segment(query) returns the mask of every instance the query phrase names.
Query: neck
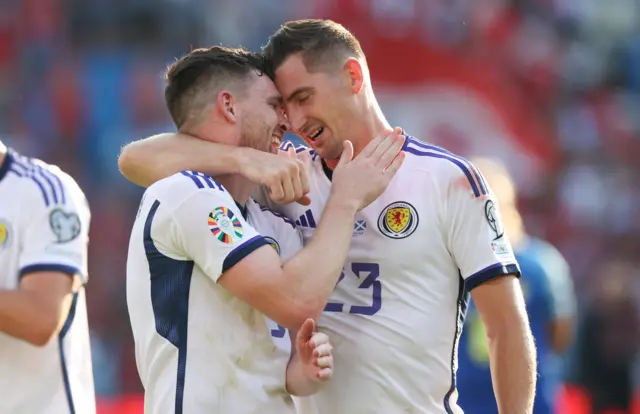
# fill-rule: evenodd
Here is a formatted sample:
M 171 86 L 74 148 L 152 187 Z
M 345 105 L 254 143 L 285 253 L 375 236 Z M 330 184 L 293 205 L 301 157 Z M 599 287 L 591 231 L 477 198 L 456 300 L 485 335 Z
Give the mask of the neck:
M 182 132 L 206 141 L 227 145 L 236 145 L 237 140 L 233 139 L 234 131 L 223 123 L 217 123 L 210 120 L 180 130 Z M 247 202 L 258 186 L 239 174 L 226 174 L 212 177 L 223 186 L 237 203 L 243 205 Z
M 229 192 L 234 200 L 239 204 L 244 205 L 250 198 L 255 191 L 258 186 L 244 177 L 238 174 L 228 174 L 214 177 L 216 181 L 223 185 L 225 189 Z
M 352 142 L 354 146 L 354 156 L 356 156 L 376 137 L 387 132 L 391 132 L 392 128 L 384 116 L 372 91 L 368 91 L 368 95 L 370 95 L 366 101 L 366 105 L 360 116 L 361 121 L 352 131 Z
M 370 95 L 361 114 L 356 115 L 360 121 L 358 125 L 354 125 L 349 131 L 349 139 L 352 143 L 354 147 L 354 156 L 358 155 L 374 138 L 387 132 L 391 132 L 392 128 L 384 116 L 372 92 L 369 92 Z M 333 170 L 337 165 L 339 159 L 324 159 L 326 165 Z

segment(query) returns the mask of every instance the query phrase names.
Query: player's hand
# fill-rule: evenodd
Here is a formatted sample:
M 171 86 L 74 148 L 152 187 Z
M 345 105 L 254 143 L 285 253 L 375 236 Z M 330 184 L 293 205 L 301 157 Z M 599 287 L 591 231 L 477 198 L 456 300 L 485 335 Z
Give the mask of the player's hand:
M 296 336 L 295 344 L 297 353 L 304 376 L 311 381 L 322 382 L 326 381 L 332 377 L 333 365 L 332 347 L 326 334 L 315 332 L 316 326 L 314 319 L 307 319 L 301 327 Z
M 343 151 L 337 166 L 334 170 L 332 184 L 332 192 L 341 198 L 353 200 L 358 203 L 359 209 L 364 208 L 381 195 L 387 187 L 389 183 L 401 166 L 406 155 L 402 150 L 405 140 L 401 129 L 397 127 L 391 132 L 387 131 L 382 135 L 377 137 L 366 146 L 359 155 L 353 158 L 353 144 L 349 141 L 345 141 Z
M 250 156 L 244 163 L 245 167 L 241 172 L 249 181 L 265 186 L 268 190 L 269 197 L 275 202 L 281 204 L 287 204 L 295 201 L 303 205 L 310 205 L 310 200 L 306 195 L 309 191 L 309 184 L 305 164 L 305 153 L 308 157 L 308 152 L 301 153 L 300 158 L 296 156 L 295 148 L 291 147 L 289 151 L 279 151 L 285 153 L 277 155 L 258 151 L 253 151 L 249 152 Z

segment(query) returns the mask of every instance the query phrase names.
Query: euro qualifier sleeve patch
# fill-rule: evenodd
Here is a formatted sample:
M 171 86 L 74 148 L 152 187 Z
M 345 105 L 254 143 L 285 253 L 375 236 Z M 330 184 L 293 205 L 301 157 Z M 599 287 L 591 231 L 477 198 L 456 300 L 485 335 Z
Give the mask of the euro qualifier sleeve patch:
M 52 210 L 49 216 L 50 227 L 56 238 L 56 243 L 66 243 L 71 241 L 78 237 L 81 231 L 81 222 L 79 216 L 74 212 L 67 212 L 57 207 L 56 209 Z
M 227 244 L 231 244 L 242 239 L 244 231 L 241 223 L 237 216 L 231 210 L 226 207 L 217 207 L 208 214 L 208 225 L 211 232 L 220 242 Z

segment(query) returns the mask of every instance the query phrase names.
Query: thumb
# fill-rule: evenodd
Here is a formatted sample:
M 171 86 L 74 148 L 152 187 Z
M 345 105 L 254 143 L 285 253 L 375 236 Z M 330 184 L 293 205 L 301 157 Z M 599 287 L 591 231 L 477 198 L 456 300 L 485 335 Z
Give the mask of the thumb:
M 354 151 L 352 142 L 347 140 L 343 142 L 343 151 L 339 160 L 337 167 L 343 166 L 349 163 L 350 163 L 353 158 Z
M 290 146 L 287 152 L 288 157 L 292 158 L 296 158 L 297 157 L 296 153 L 296 149 L 292 146 Z
M 303 196 L 303 197 L 295 201 L 297 203 L 304 206 L 309 206 L 311 203 L 311 199 L 306 195 Z
M 303 342 L 307 342 L 312 336 L 315 330 L 315 322 L 313 319 L 309 318 L 305 320 L 298 333 L 298 338 Z

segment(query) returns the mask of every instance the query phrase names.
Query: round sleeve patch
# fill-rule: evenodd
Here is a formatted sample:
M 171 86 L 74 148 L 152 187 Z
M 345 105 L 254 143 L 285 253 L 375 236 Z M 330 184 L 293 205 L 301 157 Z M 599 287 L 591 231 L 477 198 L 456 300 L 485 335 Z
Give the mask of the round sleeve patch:
M 211 232 L 218 240 L 226 244 L 231 244 L 242 239 L 244 231 L 241 223 L 237 216 L 231 210 L 226 207 L 217 207 L 208 214 L 208 225 Z

